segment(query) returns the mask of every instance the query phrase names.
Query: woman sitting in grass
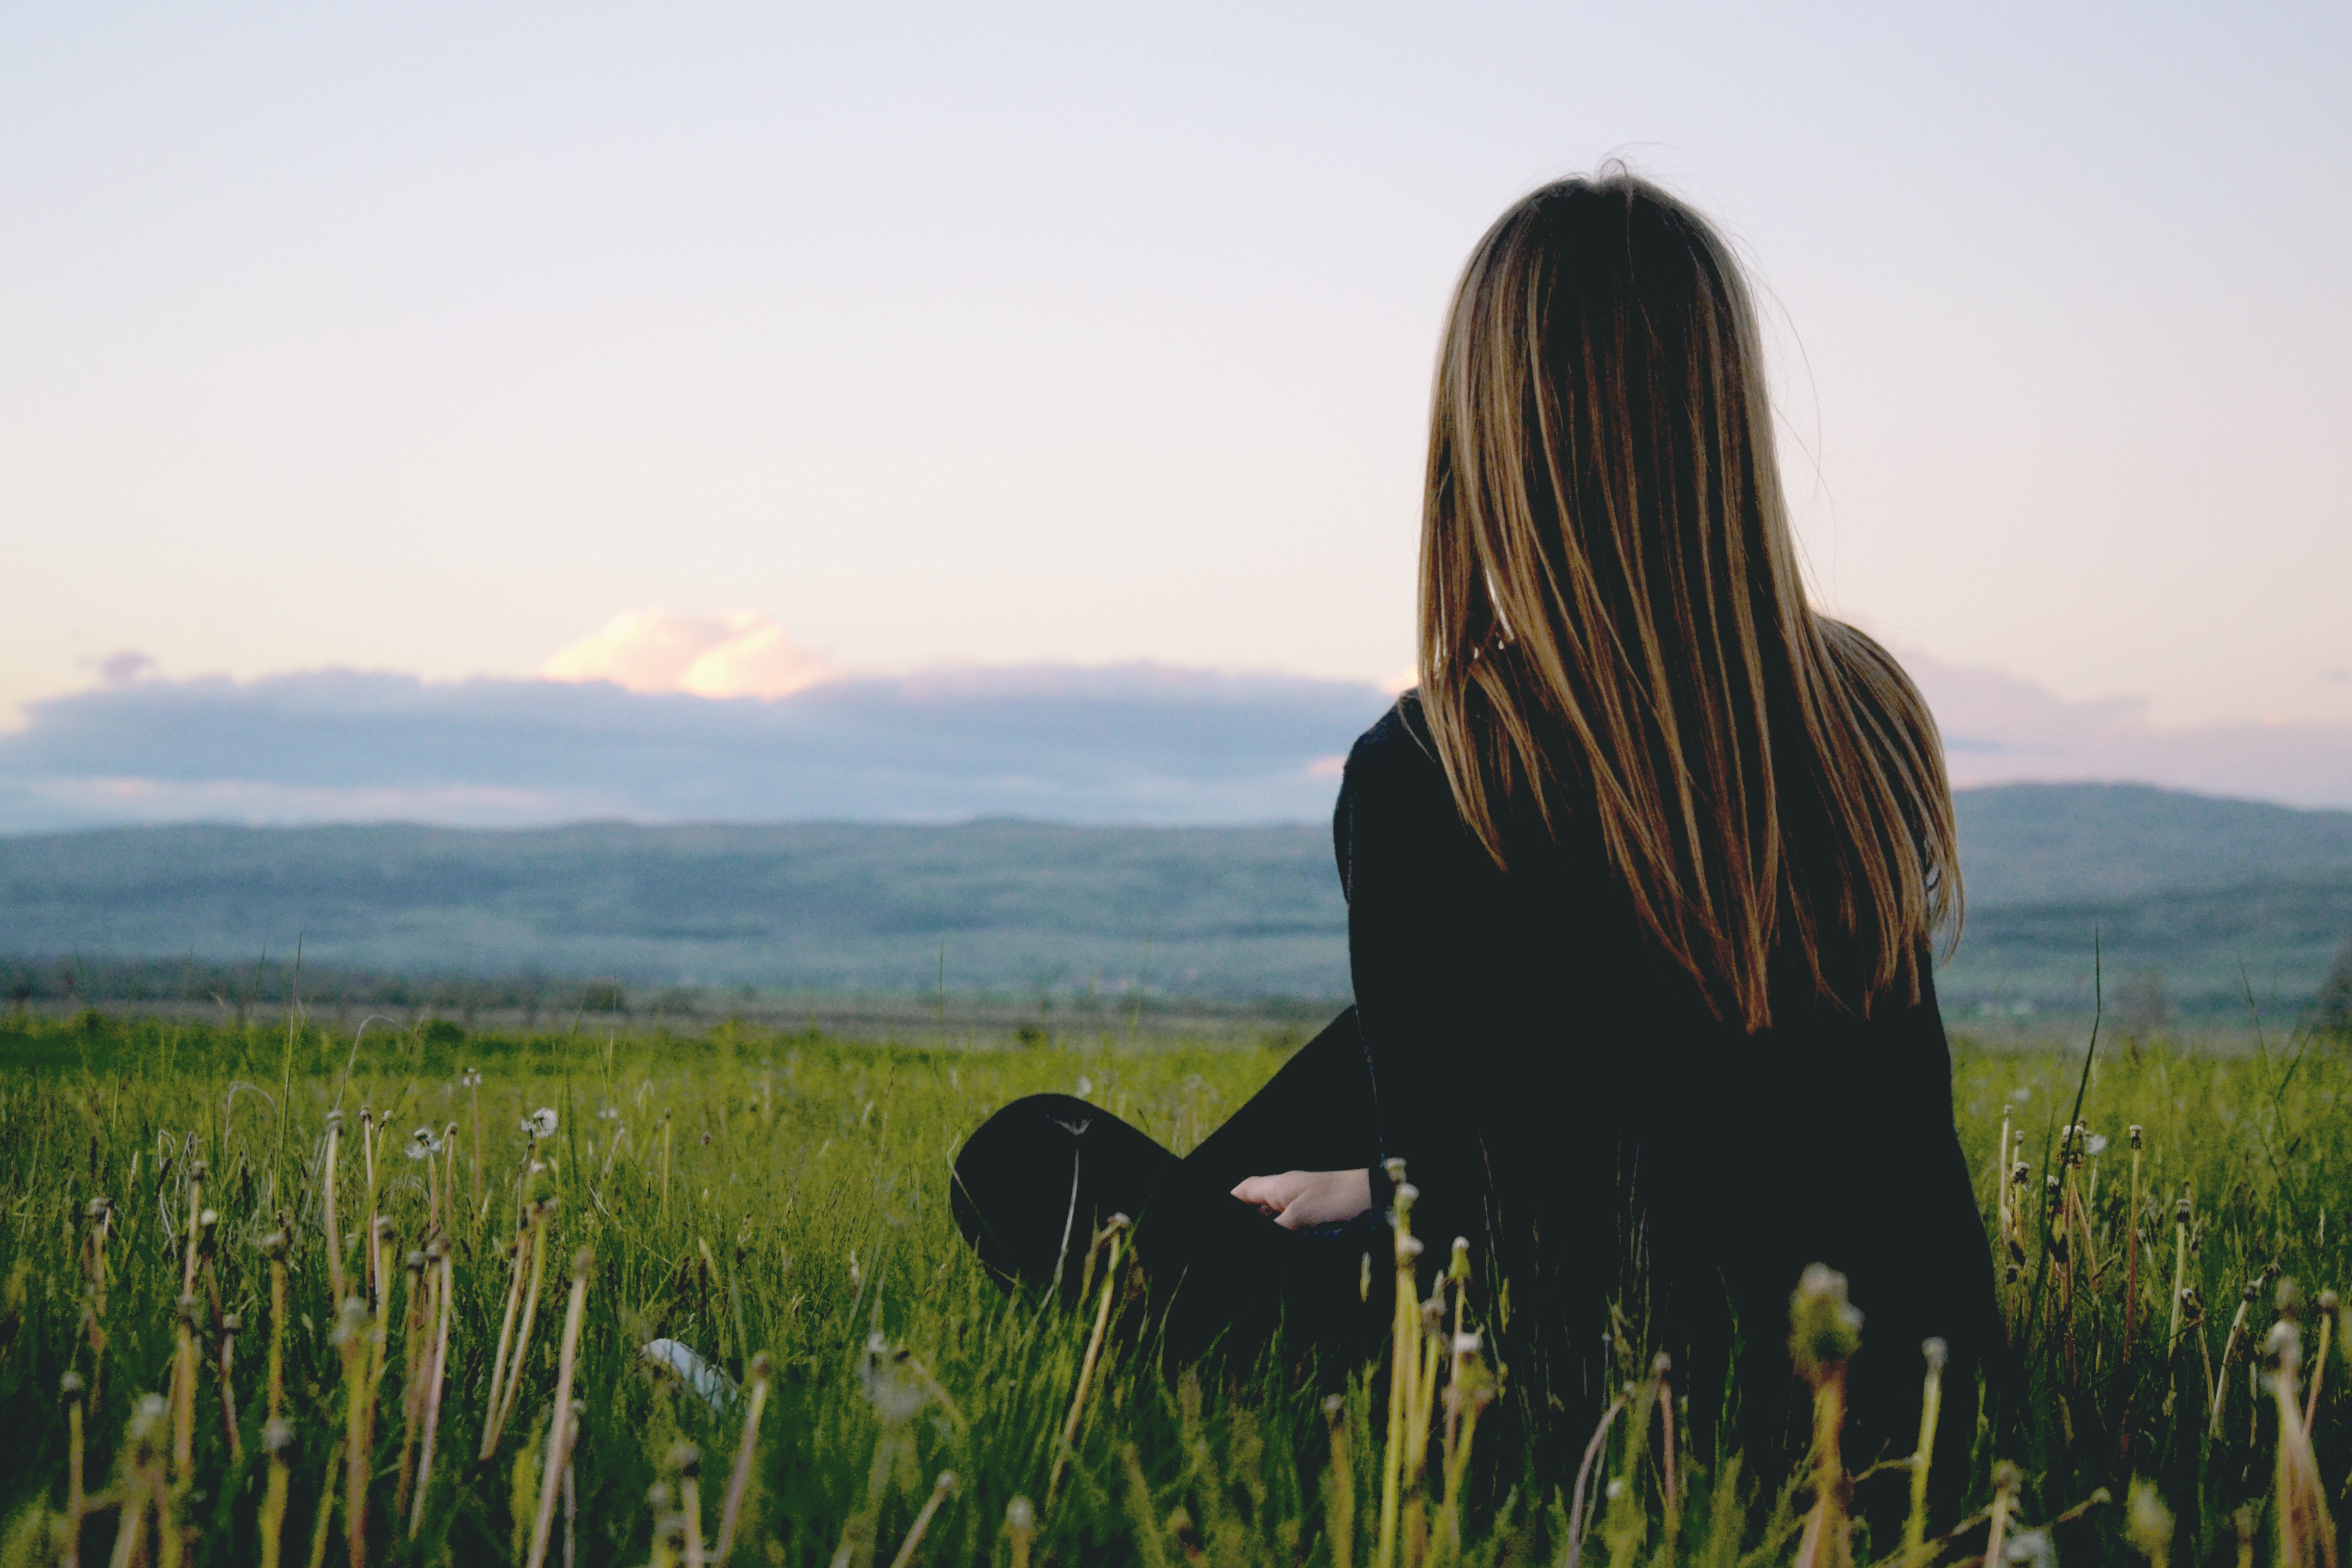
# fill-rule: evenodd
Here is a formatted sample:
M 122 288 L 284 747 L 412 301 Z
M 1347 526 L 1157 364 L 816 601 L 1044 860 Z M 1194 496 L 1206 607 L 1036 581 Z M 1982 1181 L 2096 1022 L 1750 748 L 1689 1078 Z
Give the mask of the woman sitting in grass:
M 1848 1453 L 1864 1464 L 1916 1438 L 1923 1341 L 1948 1342 L 1948 1415 L 1972 1430 L 1971 1371 L 1998 1334 L 1987 1242 L 1953 1125 L 1948 1053 L 1931 980 L 1931 935 L 1959 921 L 1954 820 L 1935 724 L 1902 668 L 1867 636 L 1810 608 L 1788 528 L 1753 302 L 1730 248 L 1700 216 L 1649 184 L 1617 170 L 1543 187 L 1508 210 L 1476 246 L 1454 295 L 1435 377 L 1419 588 L 1419 684 L 1354 745 L 1334 818 L 1356 1004 L 1184 1159 L 1082 1100 L 1038 1095 L 1006 1107 L 972 1135 L 957 1163 L 954 1204 L 966 1235 L 1002 1279 L 1071 1292 L 1092 1230 L 1114 1212 L 1132 1215 L 1155 1317 L 1172 1353 L 1306 1344 L 1349 1362 L 1374 1352 L 1391 1318 L 1387 1211 L 1395 1161 L 1416 1189 L 1425 1294 L 1455 1235 L 1466 1237 L 1491 1348 L 1545 1464 L 1659 1348 L 1672 1352 L 1700 1443 L 1801 1451 L 1804 1419 L 1785 1350 L 1790 1293 L 1809 1263 L 1842 1270 L 1864 1318 Z

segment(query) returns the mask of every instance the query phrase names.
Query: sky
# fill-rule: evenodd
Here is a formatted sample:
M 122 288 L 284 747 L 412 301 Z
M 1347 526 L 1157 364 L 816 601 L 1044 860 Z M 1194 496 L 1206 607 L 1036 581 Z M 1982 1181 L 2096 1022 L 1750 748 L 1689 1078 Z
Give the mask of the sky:
M 1620 154 L 1719 220 L 1763 286 L 1789 485 L 1815 596 L 1965 689 L 2020 733 L 2058 713 L 2120 715 L 2136 746 L 2061 764 L 2313 803 L 2352 804 L 2352 523 L 2336 456 L 2352 412 L 2352 321 L 2342 283 L 2352 215 L 2352 15 L 2340 6 L 792 6 L 9 7 L 0 19 L 0 726 L 25 747 L 94 704 L 180 699 L 181 722 L 331 670 L 441 686 L 609 679 L 634 695 L 778 702 L 952 669 L 1150 668 L 1391 689 L 1406 672 L 1429 367 L 1449 284 L 1484 226 L 1530 185 Z

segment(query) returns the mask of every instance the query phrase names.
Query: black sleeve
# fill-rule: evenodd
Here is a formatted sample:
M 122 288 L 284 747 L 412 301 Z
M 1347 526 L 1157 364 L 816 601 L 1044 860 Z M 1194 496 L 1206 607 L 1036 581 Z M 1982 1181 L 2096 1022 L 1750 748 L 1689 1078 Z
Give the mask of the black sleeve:
M 1512 1092 L 1496 1061 L 1508 1047 L 1508 1019 L 1528 974 L 1517 953 L 1528 935 L 1513 922 L 1507 879 L 1459 817 L 1442 771 L 1405 707 L 1360 739 L 1350 756 L 1335 828 L 1349 911 L 1350 968 L 1371 1079 L 1381 1158 L 1402 1158 L 1418 1196 L 1413 1228 L 1430 1259 L 1442 1262 L 1455 1235 L 1480 1239 L 1488 1184 L 1478 1114 L 1483 1097 Z M 1390 1183 L 1377 1167 L 1368 1173 L 1378 1205 L 1387 1206 Z

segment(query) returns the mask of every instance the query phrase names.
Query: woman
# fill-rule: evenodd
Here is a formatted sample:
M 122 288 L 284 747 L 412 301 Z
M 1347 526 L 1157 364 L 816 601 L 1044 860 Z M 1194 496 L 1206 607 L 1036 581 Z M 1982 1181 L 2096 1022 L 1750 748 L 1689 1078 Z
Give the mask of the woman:
M 1006 1108 L 974 1135 L 957 1164 L 956 1212 L 1001 1277 L 1049 1284 L 1102 1215 L 1127 1212 L 1172 1350 L 1261 1345 L 1276 1326 L 1352 1357 L 1372 1349 L 1388 1318 L 1383 1266 L 1364 1300 L 1361 1258 L 1388 1258 L 1383 1160 L 1405 1161 L 1432 1269 L 1454 1235 L 1469 1237 L 1508 1386 L 1537 1436 L 1590 1417 L 1652 1347 L 1673 1350 L 1695 1420 L 1729 1442 L 1778 1449 L 1801 1425 L 1784 1346 L 1790 1291 L 1808 1263 L 1842 1269 L 1866 1321 L 1852 1379 L 1858 1459 L 1912 1445 L 1924 1339 L 1945 1338 L 1962 1380 L 1996 1331 L 1986 1237 L 1953 1127 L 1948 1054 L 1931 982 L 1931 933 L 1959 921 L 1953 812 L 1932 719 L 1901 668 L 1868 637 L 1808 608 L 1779 486 L 1754 306 L 1729 248 L 1694 211 L 1618 169 L 1544 187 L 1509 209 L 1475 247 L 1454 296 L 1436 372 L 1420 578 L 1419 685 L 1354 746 L 1334 819 L 1357 1004 L 1184 1161 L 1082 1100 L 1042 1096 Z M 1974 1400 L 1948 1397 L 1952 1418 L 1972 1429 Z

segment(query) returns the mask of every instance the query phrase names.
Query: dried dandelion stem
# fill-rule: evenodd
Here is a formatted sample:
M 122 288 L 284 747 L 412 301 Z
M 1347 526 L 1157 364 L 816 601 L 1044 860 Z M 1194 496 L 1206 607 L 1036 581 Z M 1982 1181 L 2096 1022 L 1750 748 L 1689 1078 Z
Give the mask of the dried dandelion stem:
M 322 1188 L 323 1223 L 328 1258 L 330 1294 L 339 1305 L 347 1296 L 342 1268 L 341 1254 L 337 1221 L 336 1192 L 338 1182 L 340 1138 L 342 1119 L 340 1110 L 331 1110 L 327 1117 L 327 1142 L 324 1161 L 324 1181 Z
M 421 1525 L 430 1488 L 453 1319 L 454 1273 L 446 1238 L 435 1238 L 427 1249 L 435 1263 L 437 1283 L 436 1289 L 438 1322 L 432 1342 L 429 1380 L 425 1392 L 422 1447 L 409 1521 L 409 1539 L 415 1540 Z
M 1844 1423 L 1847 1363 L 1860 1344 L 1860 1316 L 1848 1302 L 1845 1277 L 1819 1264 L 1807 1267 L 1791 1299 L 1790 1359 L 1813 1393 L 1812 1483 L 1814 1497 L 1794 1559 L 1797 1568 L 1843 1568 L 1850 1562 L 1842 1436 Z
M 492 1364 L 491 1380 L 485 1415 L 484 1436 L 477 1459 L 486 1463 L 494 1454 L 498 1441 L 499 1415 L 506 1365 L 512 1341 L 524 1276 L 530 1259 L 525 1256 L 532 1239 L 528 1226 L 518 1231 L 509 1291 Z
M 367 1338 L 372 1325 L 364 1300 L 356 1296 L 345 1300 L 334 1337 L 342 1360 L 347 1405 L 347 1422 L 343 1453 L 346 1472 L 344 1510 L 348 1554 L 352 1568 L 366 1568 L 365 1521 L 373 1442 L 373 1391 L 367 1374 L 372 1352 Z
M 2191 1199 L 2185 1194 L 2176 1205 L 2176 1253 L 2170 1321 L 2168 1335 L 2168 1354 L 2177 1349 L 2180 1335 L 2185 1287 L 2185 1263 L 2189 1226 L 2193 1214 Z
M 263 1426 L 262 1442 L 269 1460 L 265 1494 L 259 1515 L 259 1568 L 278 1568 L 291 1475 L 285 1459 L 285 1451 L 292 1443 L 292 1429 L 282 1418 L 273 1418 Z
M 415 1464 L 423 1415 L 424 1394 L 430 1373 L 425 1363 L 430 1354 L 431 1331 L 436 1311 L 431 1297 L 438 1274 L 426 1275 L 426 1258 L 422 1249 L 414 1249 L 405 1260 L 407 1310 L 404 1320 L 403 1412 L 404 1425 L 394 1506 L 395 1516 L 407 1510 L 415 1479 Z
M 1920 1568 L 1926 1559 L 1927 1501 L 1936 1434 L 1940 1414 L 1941 1375 L 1948 1356 L 1947 1342 L 1939 1338 L 1930 1338 L 1921 1346 L 1927 1367 L 1923 1386 L 1923 1398 L 1918 1441 L 1911 1464 L 1910 1509 L 1906 1526 L 1904 1561 L 1908 1568 Z
M 1630 1384 L 1626 1393 L 1621 1393 L 1605 1410 L 1586 1447 L 1576 1478 L 1568 1528 L 1568 1546 L 1563 1561 L 1565 1568 L 1579 1568 L 1584 1531 L 1584 1519 L 1588 1491 L 1587 1482 L 1591 1479 L 1614 1419 L 1626 1405 L 1631 1390 Z
M 2021 1473 L 2014 1463 L 2003 1460 L 1996 1464 L 1993 1472 L 1995 1493 L 1983 1563 L 1996 1568 L 2005 1561 L 2004 1551 L 2010 1512 L 2022 1478 Z
M 278 1568 L 290 1478 L 285 1453 L 292 1442 L 292 1428 L 283 1418 L 284 1387 L 284 1344 L 288 1313 L 286 1257 L 290 1242 L 283 1226 L 265 1238 L 261 1247 L 268 1260 L 270 1275 L 269 1340 L 267 1356 L 267 1413 L 261 1438 L 268 1456 L 267 1490 L 261 1514 L 260 1568 Z
M 1394 1228 L 1394 1301 L 1391 1332 L 1391 1373 L 1382 1465 L 1380 1527 L 1374 1555 L 1375 1568 L 1393 1568 L 1397 1563 L 1407 1413 L 1416 1405 L 1415 1376 L 1419 1364 L 1416 1263 L 1423 1247 L 1411 1232 L 1411 1211 L 1418 1193 L 1405 1179 L 1405 1162 L 1393 1158 L 1383 1163 L 1393 1184 L 1392 1221 Z
M 2227 1381 L 2231 1359 L 2238 1354 L 2244 1339 L 2246 1320 L 2252 1304 L 2259 1293 L 2259 1280 L 2248 1284 L 2242 1293 L 2241 1302 L 2231 1325 L 2221 1359 L 2221 1371 L 2214 1380 L 2210 1417 L 2210 1435 L 2216 1439 L 2221 1437 Z
M 535 1321 L 536 1309 L 542 1291 L 548 1237 L 544 1205 L 533 1204 L 530 1213 L 530 1230 L 531 1237 L 531 1276 L 523 1296 L 521 1315 L 492 1441 L 503 1431 L 517 1401 Z
M 585 1248 L 574 1255 L 572 1279 L 559 1356 L 558 1383 L 549 1436 L 548 1455 L 528 1561 L 528 1568 L 542 1568 L 551 1535 L 562 1468 L 568 1459 L 572 1386 L 593 1255 Z M 690 1539 L 698 1539 L 698 1526 L 689 1524 Z
M 171 1397 L 173 1478 L 175 1487 L 184 1489 L 193 1483 L 193 1427 L 196 1375 L 195 1325 L 197 1304 L 194 1290 L 202 1224 L 202 1190 L 207 1172 L 202 1160 L 190 1163 L 188 1221 L 180 1294 L 174 1314 L 174 1352 Z
M 898 1552 L 893 1557 L 890 1568 L 910 1568 L 924 1535 L 934 1517 L 956 1485 L 957 1478 L 951 1470 L 942 1470 L 936 1479 L 933 1489 L 910 1527 L 909 1531 Z
M 2321 1390 L 2329 1359 L 2333 1331 L 2340 1303 L 2336 1292 L 2330 1289 L 2321 1292 L 2316 1303 L 2320 1313 L 2318 1348 L 2302 1415 L 2302 1423 L 2306 1437 L 2313 1428 Z
M 744 1423 L 723 1503 L 719 1537 L 710 1561 L 722 1565 L 731 1553 L 743 1501 L 748 1492 L 755 1456 L 761 1417 L 770 1391 L 771 1363 L 764 1352 L 752 1357 L 750 1368 L 751 1388 Z

